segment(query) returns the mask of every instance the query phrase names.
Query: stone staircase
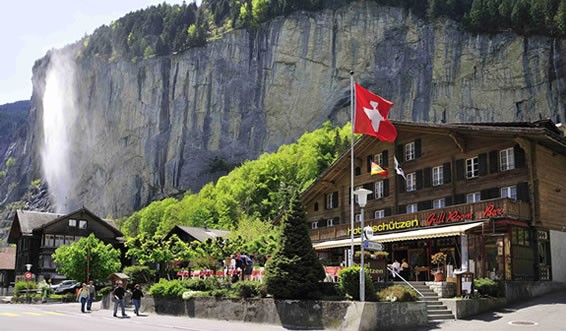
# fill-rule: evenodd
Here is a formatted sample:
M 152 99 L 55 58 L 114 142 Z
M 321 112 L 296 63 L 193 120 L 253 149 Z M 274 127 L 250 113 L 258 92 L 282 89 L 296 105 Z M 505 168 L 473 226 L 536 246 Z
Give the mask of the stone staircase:
M 439 301 L 439 296 L 432 290 L 423 282 L 410 282 L 411 285 L 425 296 L 420 300 L 426 303 L 427 308 L 428 322 L 441 322 L 447 320 L 454 320 L 455 318 L 453 314 L 443 303 Z

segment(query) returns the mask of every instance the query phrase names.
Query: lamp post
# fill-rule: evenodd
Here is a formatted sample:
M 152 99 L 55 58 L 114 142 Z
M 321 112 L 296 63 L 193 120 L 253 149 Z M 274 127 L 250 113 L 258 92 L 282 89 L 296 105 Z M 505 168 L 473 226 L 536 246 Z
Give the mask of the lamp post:
M 364 188 L 359 188 L 353 192 L 357 197 L 358 201 L 358 205 L 359 205 L 361 209 L 360 214 L 361 230 L 360 237 L 361 255 L 360 260 L 360 290 L 359 288 L 360 294 L 360 301 L 363 302 L 365 301 L 365 282 L 364 259 L 364 245 L 365 241 L 364 234 L 364 208 L 367 202 L 367 195 L 373 192 L 369 190 Z

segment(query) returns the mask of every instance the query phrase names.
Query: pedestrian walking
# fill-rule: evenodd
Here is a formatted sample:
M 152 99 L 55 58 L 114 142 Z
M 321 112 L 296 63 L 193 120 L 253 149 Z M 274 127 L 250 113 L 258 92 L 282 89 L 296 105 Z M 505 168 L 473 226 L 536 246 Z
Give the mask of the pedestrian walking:
M 112 294 L 115 301 L 114 303 L 114 307 L 113 316 L 117 318 L 117 313 L 118 305 L 122 306 L 121 307 L 122 317 L 128 317 L 125 312 L 125 306 L 124 302 L 125 290 L 122 281 L 118 281 L 118 285 L 117 286 L 114 290 Z
M 137 283 L 134 287 L 132 294 L 132 301 L 134 305 L 134 312 L 138 317 L 140 314 L 141 297 L 142 298 L 144 296 L 142 291 L 141 290 L 141 286 L 138 284 Z
M 80 290 L 78 291 L 77 296 L 77 302 L 78 300 L 81 304 L 81 311 L 82 313 L 86 313 L 85 308 L 85 306 L 89 297 L 89 291 L 87 287 L 86 283 L 82 283 L 82 286 Z
M 93 302 L 96 296 L 96 291 L 95 286 L 92 280 L 91 280 L 87 286 L 87 287 L 89 291 L 89 296 L 87 302 L 87 311 L 91 311 L 92 305 Z

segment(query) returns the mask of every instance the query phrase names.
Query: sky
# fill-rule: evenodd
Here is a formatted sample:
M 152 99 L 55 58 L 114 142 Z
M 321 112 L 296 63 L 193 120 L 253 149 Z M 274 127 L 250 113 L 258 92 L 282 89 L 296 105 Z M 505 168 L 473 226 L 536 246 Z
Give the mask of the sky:
M 59 48 L 77 41 L 86 35 L 90 34 L 99 26 L 106 25 L 130 12 L 145 8 L 165 2 L 171 4 L 181 4 L 183 0 L 66 0 L 32 1 L 5 1 L 0 12 L 0 105 L 22 100 L 30 100 L 32 93 L 32 68 L 36 60 L 42 58 L 51 48 Z M 187 4 L 194 0 L 187 0 Z

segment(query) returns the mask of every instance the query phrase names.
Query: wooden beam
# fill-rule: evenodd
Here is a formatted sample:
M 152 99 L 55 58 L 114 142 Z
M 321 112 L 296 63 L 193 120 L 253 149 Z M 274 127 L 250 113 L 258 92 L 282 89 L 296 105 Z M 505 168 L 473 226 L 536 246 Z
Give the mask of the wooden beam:
M 450 130 L 449 136 L 455 143 L 462 153 L 465 153 L 466 149 L 466 143 L 464 138 L 460 135 L 451 131 Z

